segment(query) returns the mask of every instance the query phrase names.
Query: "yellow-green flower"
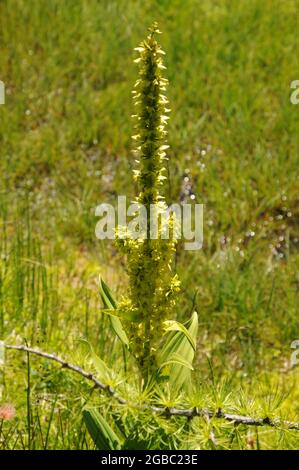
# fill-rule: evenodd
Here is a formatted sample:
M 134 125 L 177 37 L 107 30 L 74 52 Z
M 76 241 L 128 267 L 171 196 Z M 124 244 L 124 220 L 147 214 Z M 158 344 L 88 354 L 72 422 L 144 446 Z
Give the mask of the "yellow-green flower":
M 118 239 L 118 243 L 127 255 L 127 269 L 130 281 L 128 298 L 124 299 L 119 308 L 125 310 L 126 326 L 129 336 L 131 349 L 137 360 L 143 374 L 146 379 L 156 365 L 155 355 L 162 335 L 163 323 L 167 318 L 175 303 L 175 295 L 179 289 L 179 281 L 177 275 L 173 275 L 171 268 L 175 249 L 175 239 L 161 239 L 162 223 L 158 229 L 158 239 L 150 239 L 150 206 L 159 204 L 159 210 L 163 211 L 166 207 L 163 195 L 163 188 L 166 178 L 166 173 L 164 165 L 168 146 L 166 142 L 168 113 L 168 101 L 165 95 L 167 81 L 162 74 L 164 67 L 162 57 L 164 53 L 156 40 L 156 36 L 159 32 L 156 23 L 150 29 L 149 35 L 136 49 L 140 56 L 135 61 L 139 67 L 139 76 L 133 92 L 136 110 L 134 117 L 136 124 L 136 130 L 133 140 L 135 144 L 135 153 L 138 163 L 138 168 L 134 172 L 134 176 L 138 183 L 140 192 L 136 201 L 147 208 L 146 238 L 136 240 L 130 239 L 124 240 Z

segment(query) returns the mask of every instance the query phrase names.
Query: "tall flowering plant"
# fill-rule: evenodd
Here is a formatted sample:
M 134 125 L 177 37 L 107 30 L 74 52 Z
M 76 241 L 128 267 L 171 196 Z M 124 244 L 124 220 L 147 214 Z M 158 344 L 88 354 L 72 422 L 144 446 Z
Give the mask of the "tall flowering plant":
M 178 322 L 169 320 L 174 308 L 180 284 L 177 276 L 172 269 L 176 243 L 173 231 L 175 227 L 173 218 L 159 217 L 156 236 L 152 237 L 151 226 L 151 218 L 154 209 L 161 217 L 166 211 L 167 207 L 164 199 L 163 188 L 167 179 L 165 167 L 167 143 L 168 102 L 165 93 L 168 82 L 163 76 L 164 67 L 162 57 L 164 53 L 155 37 L 161 33 L 155 23 L 150 29 L 147 38 L 135 49 L 140 55 L 135 61 L 139 67 L 139 75 L 133 91 L 136 113 L 133 117 L 135 121 L 134 150 L 137 166 L 133 173 L 139 188 L 136 206 L 142 205 L 146 210 L 145 229 L 140 237 L 131 237 L 127 227 L 119 228 L 117 235 L 117 244 L 127 258 L 127 271 L 129 278 L 129 288 L 126 296 L 117 304 L 105 283 L 100 280 L 100 289 L 103 302 L 111 317 L 112 325 L 116 333 L 135 358 L 145 385 L 154 379 L 169 377 L 179 387 L 188 382 L 195 349 L 195 339 L 197 328 L 197 316 L 195 312 L 187 328 Z M 164 225 L 170 223 L 170 237 L 163 237 Z
M 136 133 L 133 137 L 135 144 L 134 152 L 137 158 L 138 168 L 134 172 L 134 176 L 138 183 L 140 190 L 136 203 L 141 204 L 146 208 L 146 238 L 131 239 L 129 234 L 125 240 L 119 239 L 119 244 L 127 255 L 128 264 L 127 269 L 130 281 L 128 296 L 120 306 L 132 321 L 126 323 L 131 349 L 141 369 L 146 375 L 152 372 L 157 366 L 156 353 L 161 337 L 164 322 L 173 308 L 175 301 L 175 295 L 179 289 L 179 283 L 177 275 L 173 275 L 171 267 L 175 248 L 175 240 L 172 236 L 168 239 L 162 239 L 161 234 L 163 226 L 159 224 L 157 238 L 152 240 L 150 222 L 151 212 L 154 208 L 161 214 L 165 209 L 163 186 L 166 179 L 164 166 L 167 146 L 166 141 L 166 126 L 168 118 L 168 101 L 165 95 L 167 81 L 162 74 L 165 67 L 162 60 L 163 51 L 157 42 L 155 36 L 160 33 L 156 25 L 153 25 L 148 36 L 136 49 L 140 55 L 135 61 L 139 66 L 139 76 L 133 92 L 136 110 L 134 117 Z

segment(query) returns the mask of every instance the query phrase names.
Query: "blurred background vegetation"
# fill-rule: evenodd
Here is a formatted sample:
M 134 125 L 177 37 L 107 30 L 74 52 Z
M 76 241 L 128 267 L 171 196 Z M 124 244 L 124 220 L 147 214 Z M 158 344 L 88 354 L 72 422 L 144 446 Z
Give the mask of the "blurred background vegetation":
M 185 320 L 194 309 L 198 311 L 200 324 L 196 368 L 199 383 L 229 381 L 230 387 L 242 385 L 269 402 L 281 403 L 287 417 L 298 418 L 298 368 L 290 366 L 291 342 L 298 338 L 299 234 L 299 108 L 290 103 L 290 82 L 299 78 L 297 19 L 299 2 L 278 0 L 162 0 L 158 1 L 100 0 L 1 0 L 0 5 L 1 79 L 6 85 L 6 104 L 0 107 L 0 338 L 10 342 L 27 342 L 67 357 L 73 362 L 83 363 L 82 352 L 76 340 L 82 336 L 89 339 L 99 354 L 114 365 L 117 350 L 109 331 L 107 320 L 101 315 L 96 282 L 99 273 L 118 296 L 125 291 L 124 261 L 112 244 L 95 238 L 95 206 L 102 202 L 115 203 L 119 193 L 133 198 L 137 190 L 130 174 L 135 161 L 131 153 L 132 111 L 131 92 L 137 73 L 133 50 L 145 35 L 149 25 L 157 20 L 163 33 L 159 40 L 166 53 L 167 77 L 170 83 L 168 93 L 172 111 L 169 127 L 169 182 L 166 201 L 192 200 L 204 204 L 204 246 L 200 252 L 188 252 L 179 247 L 176 266 L 183 285 L 176 317 Z M 17 407 L 17 418 L 3 430 L 0 444 L 4 448 L 87 448 L 90 444 L 82 424 L 81 410 L 90 393 L 88 386 L 44 361 L 30 360 L 9 352 L 5 367 L 1 369 L 2 400 L 11 402 Z M 276 431 L 238 446 L 272 448 L 283 446 Z M 297 445 L 296 436 L 284 446 Z M 31 380 L 29 388 L 27 373 L 29 366 Z

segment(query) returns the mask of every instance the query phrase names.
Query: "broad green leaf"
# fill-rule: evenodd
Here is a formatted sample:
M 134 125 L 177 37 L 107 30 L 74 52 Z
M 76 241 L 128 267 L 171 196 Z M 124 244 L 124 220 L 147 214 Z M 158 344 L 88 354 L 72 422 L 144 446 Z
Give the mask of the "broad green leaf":
M 83 410 L 83 418 L 89 433 L 92 438 L 94 443 L 98 450 L 120 450 L 122 444 L 119 438 L 112 429 L 105 419 L 100 415 L 98 411 L 94 410 Z
M 125 332 L 121 322 L 119 318 L 113 315 L 110 315 L 110 319 L 112 327 L 115 333 L 124 345 L 127 347 L 129 346 L 129 341 L 127 336 Z
M 107 365 L 105 363 L 95 352 L 92 346 L 88 341 L 84 339 L 80 339 L 79 341 L 83 344 L 85 344 L 89 349 L 91 356 L 93 364 L 95 368 L 100 379 L 104 381 L 107 381 L 111 375 L 111 371 Z
M 186 337 L 189 341 L 191 345 L 195 352 L 196 346 L 195 342 L 193 339 L 186 327 L 182 324 L 176 321 L 165 321 L 164 324 L 166 325 L 165 332 L 174 331 L 181 331 Z
M 100 293 L 101 298 L 106 309 L 115 309 L 117 308 L 117 304 L 109 288 L 106 284 L 102 279 L 103 278 L 99 277 L 99 281 Z
M 171 364 L 177 364 L 185 367 L 191 370 L 194 370 L 191 364 L 182 357 L 175 353 L 173 353 L 169 359 L 169 360 L 160 365 L 161 369 L 162 368 L 167 366 Z
M 178 390 L 183 387 L 188 388 L 191 382 L 191 369 L 195 351 L 194 346 L 196 344 L 196 340 L 198 325 L 198 317 L 195 311 L 185 328 L 178 327 L 178 323 L 170 325 L 171 326 L 168 337 L 160 353 L 158 360 L 161 367 L 166 364 L 167 364 L 162 371 L 162 376 L 165 375 L 165 370 L 166 368 L 169 375 L 169 380 L 175 390 Z
M 117 309 L 117 304 L 109 288 L 100 276 L 99 279 L 99 286 L 101 298 L 106 309 L 112 311 Z M 110 314 L 111 325 L 115 333 L 124 345 L 128 347 L 129 341 L 126 334 L 120 319 L 115 315 Z

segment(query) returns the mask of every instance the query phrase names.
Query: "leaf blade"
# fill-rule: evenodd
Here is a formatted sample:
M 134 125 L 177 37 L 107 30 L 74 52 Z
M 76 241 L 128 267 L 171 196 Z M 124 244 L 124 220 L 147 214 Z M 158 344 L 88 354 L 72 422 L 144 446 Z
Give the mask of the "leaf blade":
M 178 391 L 183 387 L 188 388 L 191 383 L 191 370 L 195 352 L 194 346 L 196 343 L 196 339 L 198 327 L 198 317 L 195 311 L 188 323 L 189 323 L 188 327 L 180 328 L 172 328 L 168 330 L 170 333 L 165 343 L 159 356 L 159 361 L 161 372 L 163 377 L 163 368 L 167 368 L 169 380 L 174 390 Z
M 104 305 L 107 310 L 117 310 L 117 303 L 112 294 L 109 288 L 100 276 L 99 278 L 99 289 L 101 298 Z M 112 328 L 122 343 L 127 347 L 129 346 L 129 341 L 120 319 L 115 315 L 110 314 L 110 320 Z
M 94 443 L 98 450 L 120 450 L 121 446 L 121 442 L 119 438 L 104 418 L 100 414 L 97 410 L 83 410 L 83 418 L 88 431 Z

